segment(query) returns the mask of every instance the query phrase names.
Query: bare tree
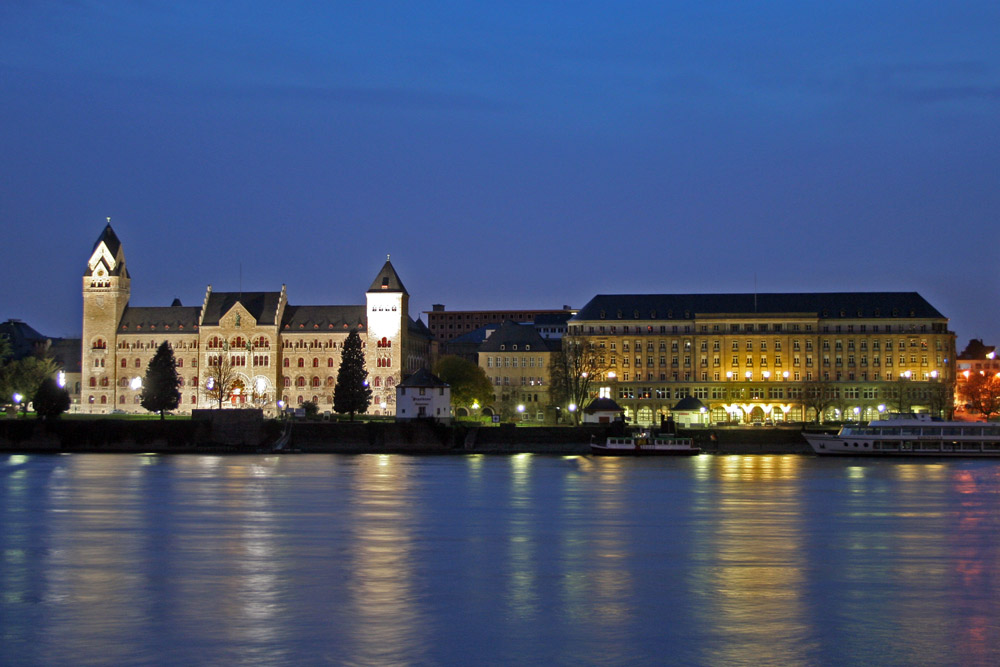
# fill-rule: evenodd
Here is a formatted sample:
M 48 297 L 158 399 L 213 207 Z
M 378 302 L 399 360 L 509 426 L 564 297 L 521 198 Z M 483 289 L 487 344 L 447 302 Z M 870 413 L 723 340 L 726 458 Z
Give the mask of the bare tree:
M 203 393 L 221 409 L 224 402 L 230 399 L 239 375 L 227 353 L 223 352 L 209 357 L 209 375 L 203 386 Z
M 833 405 L 835 399 L 833 390 L 829 383 L 823 380 L 807 382 L 803 391 L 802 400 L 805 416 L 807 415 L 809 410 L 814 410 L 813 421 L 821 424 L 823 415 L 830 406 Z
M 579 424 L 579 414 L 590 401 L 592 384 L 603 380 L 609 369 L 603 351 L 587 340 L 567 337 L 563 339 L 561 350 L 553 355 L 550 372 L 550 394 L 555 405 L 567 409 L 572 405 L 576 407 L 572 412 L 575 423 Z

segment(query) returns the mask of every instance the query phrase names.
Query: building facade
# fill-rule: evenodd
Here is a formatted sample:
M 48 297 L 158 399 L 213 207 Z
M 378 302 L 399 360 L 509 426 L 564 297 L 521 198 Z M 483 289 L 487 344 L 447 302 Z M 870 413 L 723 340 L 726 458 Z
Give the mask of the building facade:
M 565 331 L 565 321 L 577 311 L 565 305 L 560 310 L 487 310 L 465 311 L 446 311 L 445 306 L 441 304 L 434 304 L 431 311 L 425 311 L 428 321 L 428 328 L 438 341 L 446 342 L 469 333 L 483 326 L 501 323 L 508 320 L 520 323 L 537 322 L 541 328 L 540 333 L 545 337 L 557 337 Z
M 296 306 L 288 303 L 285 286 L 274 292 L 217 292 L 208 286 L 201 306 L 184 306 L 177 300 L 169 307 L 135 307 L 130 304 L 130 278 L 122 245 L 109 223 L 94 246 L 83 280 L 83 322 L 81 384 L 81 411 L 95 413 L 144 411 L 139 404 L 144 371 L 160 343 L 166 340 L 173 349 L 182 383 L 180 412 L 219 406 L 220 398 L 224 407 L 255 406 L 271 411 L 313 400 L 321 411 L 332 411 L 333 395 L 342 347 L 349 333 L 355 329 L 362 339 L 373 400 L 368 414 L 395 415 L 395 387 L 405 376 L 428 365 L 431 337 L 428 329 L 408 316 L 409 295 L 388 259 L 367 291 L 364 305 Z M 236 372 L 231 391 L 221 398 L 210 393 L 221 365 L 228 365 Z
M 522 324 L 508 319 L 488 336 L 479 347 L 478 358 L 479 365 L 494 385 L 494 404 L 484 408 L 484 415 L 496 414 L 521 420 L 541 422 L 555 415 L 549 411 L 551 404 L 550 396 L 552 357 L 561 348 L 561 339 L 544 339 L 532 324 Z
M 951 411 L 955 372 L 955 334 L 948 330 L 948 320 L 917 293 L 789 293 L 781 294 L 685 295 L 596 295 L 569 323 L 568 336 L 592 349 L 602 380 L 592 392 L 614 398 L 626 411 L 628 421 L 649 426 L 659 422 L 679 400 L 692 395 L 709 408 L 710 423 L 747 423 L 773 421 L 812 421 L 819 413 L 821 420 L 869 420 L 886 411 L 921 411 L 943 414 Z

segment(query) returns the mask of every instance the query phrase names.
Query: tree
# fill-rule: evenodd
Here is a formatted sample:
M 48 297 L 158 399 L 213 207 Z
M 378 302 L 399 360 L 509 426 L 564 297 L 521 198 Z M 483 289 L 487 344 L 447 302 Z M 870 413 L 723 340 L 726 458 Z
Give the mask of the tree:
M 804 409 L 804 417 L 810 409 L 814 411 L 814 416 L 813 421 L 816 423 L 821 423 L 823 414 L 833 404 L 835 399 L 833 390 L 828 382 L 820 380 L 806 383 L 803 393 L 802 402 Z
M 599 348 L 592 343 L 583 339 L 563 338 L 561 350 L 552 355 L 550 374 L 550 394 L 555 405 L 565 408 L 576 406 L 572 412 L 575 423 L 579 424 L 579 415 L 589 402 L 592 383 L 604 378 L 609 368 L 605 363 L 605 359 Z
M 71 399 L 68 391 L 58 385 L 53 378 L 47 377 L 42 382 L 32 398 L 35 411 L 39 418 L 47 420 L 55 420 L 64 412 L 68 410 L 71 404 Z
M 58 369 L 58 364 L 52 359 L 31 356 L 11 362 L 0 368 L 0 391 L 4 401 L 10 400 L 14 393 L 22 395 L 25 411 L 29 398 L 35 395 L 44 380 L 53 376 Z
M 911 412 L 914 395 L 914 388 L 912 382 L 909 377 L 904 376 L 900 376 L 887 391 L 888 395 L 887 398 L 891 411 L 899 414 L 903 414 Z
M 307 419 L 314 419 L 318 414 L 318 404 L 310 400 L 303 402 L 301 406 L 304 412 Z
M 351 422 L 356 414 L 366 412 L 371 402 L 372 392 L 366 381 L 367 375 L 360 336 L 353 329 L 344 343 L 334 393 L 334 410 L 339 414 L 349 413 Z
M 962 400 L 966 402 L 970 411 L 981 415 L 987 420 L 1000 413 L 1000 374 L 971 373 L 964 381 L 960 381 L 959 388 L 959 394 Z
M 491 403 L 493 399 L 493 386 L 483 368 L 463 358 L 453 355 L 446 355 L 441 357 L 434 367 L 434 374 L 442 380 L 450 385 L 452 405 L 456 407 L 470 407 L 477 402 L 481 406 Z
M 181 396 L 179 390 L 180 380 L 176 368 L 176 362 L 172 349 L 165 340 L 158 348 L 153 358 L 148 364 L 143 382 L 141 397 L 141 404 L 144 409 L 153 412 L 159 412 L 162 421 L 165 416 L 165 411 L 176 409 L 179 405 Z
M 204 384 L 203 393 L 213 401 L 217 403 L 220 410 L 224 402 L 230 398 L 238 378 L 238 373 L 227 354 L 223 353 L 213 358 L 209 358 L 210 375 Z

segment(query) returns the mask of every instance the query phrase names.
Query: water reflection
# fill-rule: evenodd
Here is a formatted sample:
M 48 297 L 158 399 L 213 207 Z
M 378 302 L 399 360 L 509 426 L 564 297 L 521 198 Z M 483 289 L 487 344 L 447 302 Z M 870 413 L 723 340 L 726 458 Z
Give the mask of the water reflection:
M 711 640 L 704 643 L 700 660 L 713 664 L 745 664 L 806 663 L 817 648 L 811 639 L 806 605 L 808 567 L 800 478 L 802 456 L 718 456 L 712 480 L 698 487 L 696 510 L 705 520 L 699 524 L 696 552 L 704 559 L 692 577 L 693 594 L 705 598 L 706 603 L 698 607 L 700 622 L 710 629 Z
M 749 664 L 997 664 L 1000 660 L 1000 579 L 1000 466 L 995 462 L 829 460 L 791 456 L 706 456 L 670 461 L 580 457 L 402 457 L 396 456 L 178 457 L 106 456 L 0 456 L 0 663 L 151 663 L 382 664 L 390 663 Z
M 348 562 L 349 627 L 341 628 L 346 642 L 344 661 L 351 664 L 393 664 L 409 661 L 420 662 L 426 634 L 417 605 L 418 592 L 414 576 L 413 532 L 417 508 L 414 502 L 416 491 L 411 474 L 413 460 L 385 455 L 366 455 L 355 459 L 352 498 L 349 506 L 351 534 L 346 555 Z

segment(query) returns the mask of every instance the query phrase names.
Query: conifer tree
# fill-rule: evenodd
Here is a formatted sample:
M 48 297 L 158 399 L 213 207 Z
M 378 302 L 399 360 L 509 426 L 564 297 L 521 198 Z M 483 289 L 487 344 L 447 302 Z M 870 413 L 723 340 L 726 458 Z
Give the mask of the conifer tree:
M 172 350 L 167 342 L 162 342 L 153 358 L 149 363 L 147 367 L 141 394 L 141 404 L 146 410 L 159 413 L 162 421 L 166 410 L 172 410 L 177 408 L 181 397 L 178 389 L 180 381 L 176 368 L 176 361 Z
M 59 386 L 53 378 L 49 377 L 42 381 L 32 400 L 35 412 L 40 419 L 51 420 L 56 419 L 70 408 L 71 400 L 69 392 Z
M 355 413 L 363 413 L 367 411 L 371 401 L 372 392 L 366 381 L 367 375 L 360 336 L 353 329 L 344 343 L 334 394 L 334 410 L 339 414 L 348 413 L 352 422 Z

